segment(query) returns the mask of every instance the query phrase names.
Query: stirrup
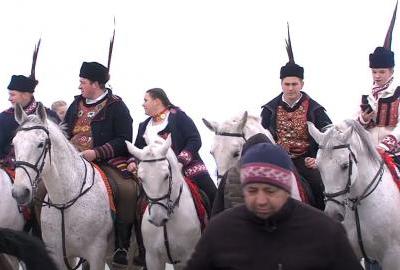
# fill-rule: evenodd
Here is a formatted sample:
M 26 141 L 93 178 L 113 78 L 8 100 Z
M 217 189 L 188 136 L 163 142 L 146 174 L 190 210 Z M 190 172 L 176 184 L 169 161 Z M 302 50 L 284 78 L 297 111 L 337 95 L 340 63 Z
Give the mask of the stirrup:
M 128 264 L 128 253 L 126 249 L 124 248 L 117 248 L 119 249 L 115 250 L 114 255 L 113 253 L 112 265 L 118 267 L 126 267 Z

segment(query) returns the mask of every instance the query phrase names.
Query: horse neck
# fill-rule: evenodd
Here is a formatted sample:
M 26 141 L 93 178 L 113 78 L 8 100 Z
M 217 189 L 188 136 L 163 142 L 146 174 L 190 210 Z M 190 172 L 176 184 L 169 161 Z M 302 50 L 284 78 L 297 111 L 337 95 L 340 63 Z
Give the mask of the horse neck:
M 265 134 L 266 132 L 266 130 L 262 127 L 263 126 L 254 119 L 249 118 L 247 121 L 247 122 L 243 129 L 243 133 L 245 137 L 246 140 L 251 137 L 259 133 Z
M 55 203 L 63 203 L 69 201 L 78 194 L 83 182 L 86 169 L 87 172 L 87 179 L 89 179 L 92 174 L 90 164 L 82 159 L 77 152 L 73 148 L 64 136 L 56 133 L 50 132 L 51 148 L 51 164 L 49 157 L 46 162 L 49 162 L 47 169 L 44 170 L 41 177 L 45 184 L 48 193 L 51 199 Z
M 358 196 L 362 194 L 368 186 L 374 179 L 375 176 L 379 178 L 374 181 L 378 181 L 380 176 L 376 176 L 378 173 L 381 165 L 380 162 L 370 159 L 367 153 L 363 151 L 359 151 L 356 155 L 358 164 L 356 164 L 358 171 L 358 177 L 354 185 L 354 192 Z M 384 165 L 384 170 L 382 180 L 379 184 L 378 188 L 373 192 L 376 194 L 383 190 L 380 188 L 389 184 L 385 181 L 391 177 L 390 173 Z

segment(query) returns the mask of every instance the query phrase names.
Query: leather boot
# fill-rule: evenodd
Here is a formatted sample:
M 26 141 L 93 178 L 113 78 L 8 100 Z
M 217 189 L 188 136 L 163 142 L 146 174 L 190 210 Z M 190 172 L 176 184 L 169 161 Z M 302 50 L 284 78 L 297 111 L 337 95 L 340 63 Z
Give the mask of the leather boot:
M 119 220 L 118 221 L 118 217 L 115 222 L 115 252 L 114 252 L 112 264 L 115 266 L 120 267 L 126 267 L 128 264 L 128 252 L 130 241 L 132 226 L 132 224 L 128 224 Z
M 134 225 L 136 241 L 138 246 L 138 255 L 133 258 L 133 264 L 139 266 L 146 266 L 145 257 L 145 249 L 143 241 L 143 237 L 141 231 L 141 225 L 140 227 L 141 222 L 140 222 L 136 219 L 135 218 Z

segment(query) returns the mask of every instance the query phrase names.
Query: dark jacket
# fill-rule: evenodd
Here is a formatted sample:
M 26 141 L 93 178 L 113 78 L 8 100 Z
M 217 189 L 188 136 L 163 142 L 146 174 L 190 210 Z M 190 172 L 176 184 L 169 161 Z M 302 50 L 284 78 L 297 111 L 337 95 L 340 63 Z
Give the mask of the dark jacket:
M 16 121 L 14 117 L 14 108 L 12 107 L 0 113 L 0 159 L 4 159 L 2 161 L 8 164 L 10 160 L 14 158 L 13 150 L 12 149 L 11 142 L 14 136 L 15 136 L 15 132 L 19 125 Z M 38 103 L 33 99 L 24 109 L 25 113 L 29 115 L 35 113 Z M 49 118 L 50 119 L 57 123 L 61 122 L 59 118 L 55 112 L 47 108 L 46 107 L 46 112 Z
M 106 97 L 107 102 L 104 108 L 95 115 L 91 122 L 91 126 L 93 139 L 93 147 L 100 160 L 108 160 L 115 157 L 123 156 L 128 157 L 128 151 L 125 142 L 125 140 L 132 142 L 132 119 L 129 111 L 127 107 L 120 97 L 112 94 L 112 90 L 108 89 L 108 93 Z M 83 98 L 81 95 L 78 95 L 68 109 L 64 120 L 67 125 L 67 129 L 69 136 L 72 136 L 72 131 L 78 118 L 79 105 Z M 94 106 L 97 104 L 102 102 L 103 100 L 102 100 L 90 106 Z M 113 151 L 107 151 L 110 146 Z
M 197 245 L 191 259 L 189 260 L 185 270 L 201 270 L 205 269 L 212 270 L 242 270 L 275 270 L 279 269 L 286 270 L 363 270 L 350 245 L 342 225 L 328 217 L 323 213 L 293 199 L 289 198 L 287 202 L 279 212 L 266 220 L 258 218 L 243 205 L 225 211 L 211 220 L 203 235 Z
M 168 123 L 164 130 L 163 130 L 158 133 L 160 136 L 165 138 L 169 134 L 171 135 L 172 143 L 171 147 L 175 154 L 179 157 L 183 152 L 188 153 L 190 158 L 183 162 L 184 166 L 184 169 L 193 165 L 199 163 L 203 164 L 198 152 L 202 144 L 200 135 L 197 128 L 194 123 L 192 119 L 188 116 L 183 111 L 176 107 L 171 109 L 168 118 Z M 138 130 L 137 136 L 135 142 L 135 146 L 142 149 L 147 145 L 143 137 L 147 126 L 151 118 L 152 117 L 148 117 L 144 122 L 140 123 Z
M 293 111 L 297 110 L 300 105 L 305 99 L 309 99 L 309 108 L 307 114 L 307 120 L 311 122 L 321 131 L 328 125 L 333 124 L 329 117 L 326 113 L 325 108 L 309 97 L 305 92 L 300 92 L 302 93 L 302 97 L 298 103 L 292 108 L 288 108 L 288 106 L 282 101 L 282 97 L 283 93 L 279 95 L 266 104 L 262 106 L 261 119 L 262 117 L 262 126 L 270 131 L 273 136 L 275 140 L 277 140 L 276 127 L 276 114 L 278 106 L 281 105 L 286 106 L 287 110 Z M 317 153 L 318 149 L 318 145 L 313 138 L 309 135 L 310 148 L 308 152 L 305 156 L 311 157 L 315 157 Z

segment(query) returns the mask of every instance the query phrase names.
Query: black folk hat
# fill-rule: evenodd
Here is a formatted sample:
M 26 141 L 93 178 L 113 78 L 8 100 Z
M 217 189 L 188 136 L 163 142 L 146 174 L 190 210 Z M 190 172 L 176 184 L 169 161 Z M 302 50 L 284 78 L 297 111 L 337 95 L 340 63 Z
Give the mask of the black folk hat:
M 303 79 L 304 77 L 304 68 L 299 65 L 295 63 L 293 53 L 290 36 L 289 25 L 290 24 L 287 25 L 288 31 L 288 39 L 284 41 L 286 41 L 286 48 L 289 60 L 286 64 L 286 65 L 282 66 L 280 70 L 280 79 L 284 79 L 286 77 L 293 77 L 291 76 L 297 77 Z
M 394 52 L 391 51 L 392 34 L 396 18 L 397 8 L 397 2 L 394 10 L 389 28 L 386 35 L 383 47 L 377 47 L 374 51 L 374 52 L 369 55 L 369 67 L 372 68 L 393 68 L 395 65 L 394 56 Z
M 113 35 L 110 41 L 108 59 L 108 63 L 107 67 L 97 62 L 83 62 L 81 67 L 80 70 L 79 77 L 85 78 L 90 80 L 91 81 L 96 81 L 102 84 L 103 84 L 107 83 L 110 77 L 109 73 L 112 55 L 114 41 L 115 35 L 115 17 L 114 20 L 114 28 Z
M 41 39 L 39 39 L 38 43 L 35 45 L 31 69 L 31 73 L 29 77 L 22 75 L 12 75 L 10 82 L 7 88 L 9 90 L 13 90 L 21 92 L 26 92 L 33 93 L 38 82 L 35 77 L 35 72 L 37 57 L 39 51 Z

